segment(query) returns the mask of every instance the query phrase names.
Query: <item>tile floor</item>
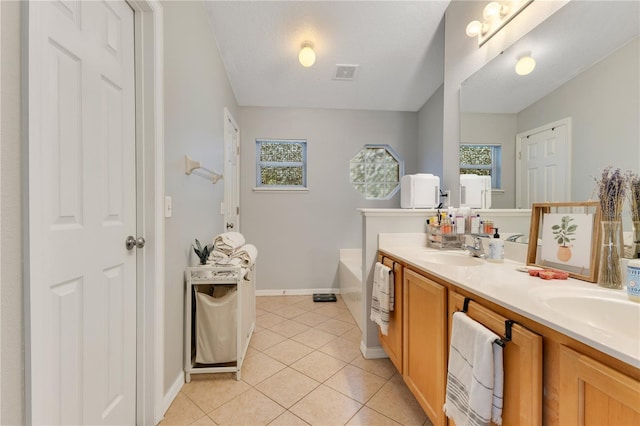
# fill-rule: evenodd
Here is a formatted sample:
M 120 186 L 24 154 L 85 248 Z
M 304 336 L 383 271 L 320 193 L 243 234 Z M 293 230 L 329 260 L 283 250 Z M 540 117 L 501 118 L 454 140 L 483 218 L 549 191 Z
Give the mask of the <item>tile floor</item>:
M 230 373 L 192 375 L 191 383 L 185 384 L 167 412 L 161 425 L 427 425 L 431 424 L 389 359 L 366 360 L 362 356 L 359 349 L 361 334 L 340 296 L 337 303 L 313 303 L 311 296 L 257 297 L 256 326 L 242 370 L 240 382 Z

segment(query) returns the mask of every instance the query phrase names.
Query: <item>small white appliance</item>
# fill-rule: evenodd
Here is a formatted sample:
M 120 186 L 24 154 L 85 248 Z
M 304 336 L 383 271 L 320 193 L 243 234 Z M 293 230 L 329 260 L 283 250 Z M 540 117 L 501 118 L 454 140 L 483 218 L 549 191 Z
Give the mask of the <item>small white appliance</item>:
M 489 209 L 491 206 L 491 176 L 481 176 L 473 174 L 460 174 L 460 207 L 466 207 L 484 209 Z
M 440 196 L 439 192 L 440 186 L 440 178 L 431 174 L 415 174 L 413 175 L 406 175 L 401 178 L 401 208 L 436 208 L 440 202 Z

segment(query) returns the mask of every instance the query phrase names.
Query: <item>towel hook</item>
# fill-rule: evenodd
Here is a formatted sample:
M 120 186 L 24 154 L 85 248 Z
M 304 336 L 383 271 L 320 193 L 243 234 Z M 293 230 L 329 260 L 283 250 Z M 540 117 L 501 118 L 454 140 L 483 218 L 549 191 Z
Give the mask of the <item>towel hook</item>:
M 469 302 L 473 301 L 473 299 L 466 297 L 465 298 L 463 304 L 462 312 L 465 313 L 467 313 L 469 305 Z

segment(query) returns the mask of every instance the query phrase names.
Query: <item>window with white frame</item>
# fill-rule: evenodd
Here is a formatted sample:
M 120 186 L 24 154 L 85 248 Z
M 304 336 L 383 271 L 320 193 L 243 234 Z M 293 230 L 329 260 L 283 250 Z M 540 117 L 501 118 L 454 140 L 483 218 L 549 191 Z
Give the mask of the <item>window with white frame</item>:
M 400 179 L 404 172 L 403 166 L 403 162 L 395 152 L 389 145 L 371 145 L 367 144 L 350 160 L 350 180 L 355 189 L 364 194 L 366 199 L 380 199 L 378 200 L 390 199 L 399 189 Z
M 307 186 L 307 175 L 306 140 L 288 140 L 256 139 L 256 186 L 263 189 L 267 188 L 276 189 L 305 189 Z
M 482 176 L 491 176 L 492 189 L 501 189 L 501 146 L 489 144 L 460 144 L 460 174 L 474 174 Z

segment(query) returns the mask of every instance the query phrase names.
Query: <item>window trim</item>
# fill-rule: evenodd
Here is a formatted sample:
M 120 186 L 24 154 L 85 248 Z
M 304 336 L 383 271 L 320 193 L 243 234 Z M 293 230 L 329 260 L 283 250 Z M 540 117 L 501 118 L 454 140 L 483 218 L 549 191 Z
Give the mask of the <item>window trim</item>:
M 278 139 L 256 138 L 256 177 L 255 181 L 256 185 L 254 191 L 274 192 L 279 191 L 287 192 L 288 191 L 297 191 L 301 192 L 308 191 L 307 172 L 307 140 L 303 139 Z M 301 144 L 303 161 L 301 162 L 274 162 L 260 161 L 261 145 L 266 142 L 267 143 L 294 144 Z M 261 178 L 261 169 L 264 167 L 302 167 L 302 185 L 270 185 L 262 183 Z
M 476 169 L 491 170 L 491 179 L 492 191 L 498 191 L 503 189 L 502 186 L 501 172 L 502 166 L 502 144 L 474 143 L 460 143 L 459 149 L 465 146 L 476 147 L 488 147 L 491 149 L 492 165 L 478 165 L 462 163 L 459 163 L 459 170 Z
M 380 198 L 373 198 L 358 190 L 355 186 L 357 184 L 364 184 L 365 188 L 369 183 L 389 183 L 387 182 L 368 182 L 366 178 L 366 161 L 361 164 L 365 164 L 365 180 L 362 182 L 354 182 L 350 175 L 349 181 L 353 188 L 365 197 L 366 200 L 380 201 L 385 200 L 389 200 L 399 192 L 401 180 L 404 175 L 404 161 L 390 145 L 386 144 L 365 144 L 349 161 L 349 171 L 351 176 L 351 167 L 353 159 L 364 149 L 369 149 L 384 148 L 394 159 L 398 164 L 398 180 L 397 185 L 387 196 Z

